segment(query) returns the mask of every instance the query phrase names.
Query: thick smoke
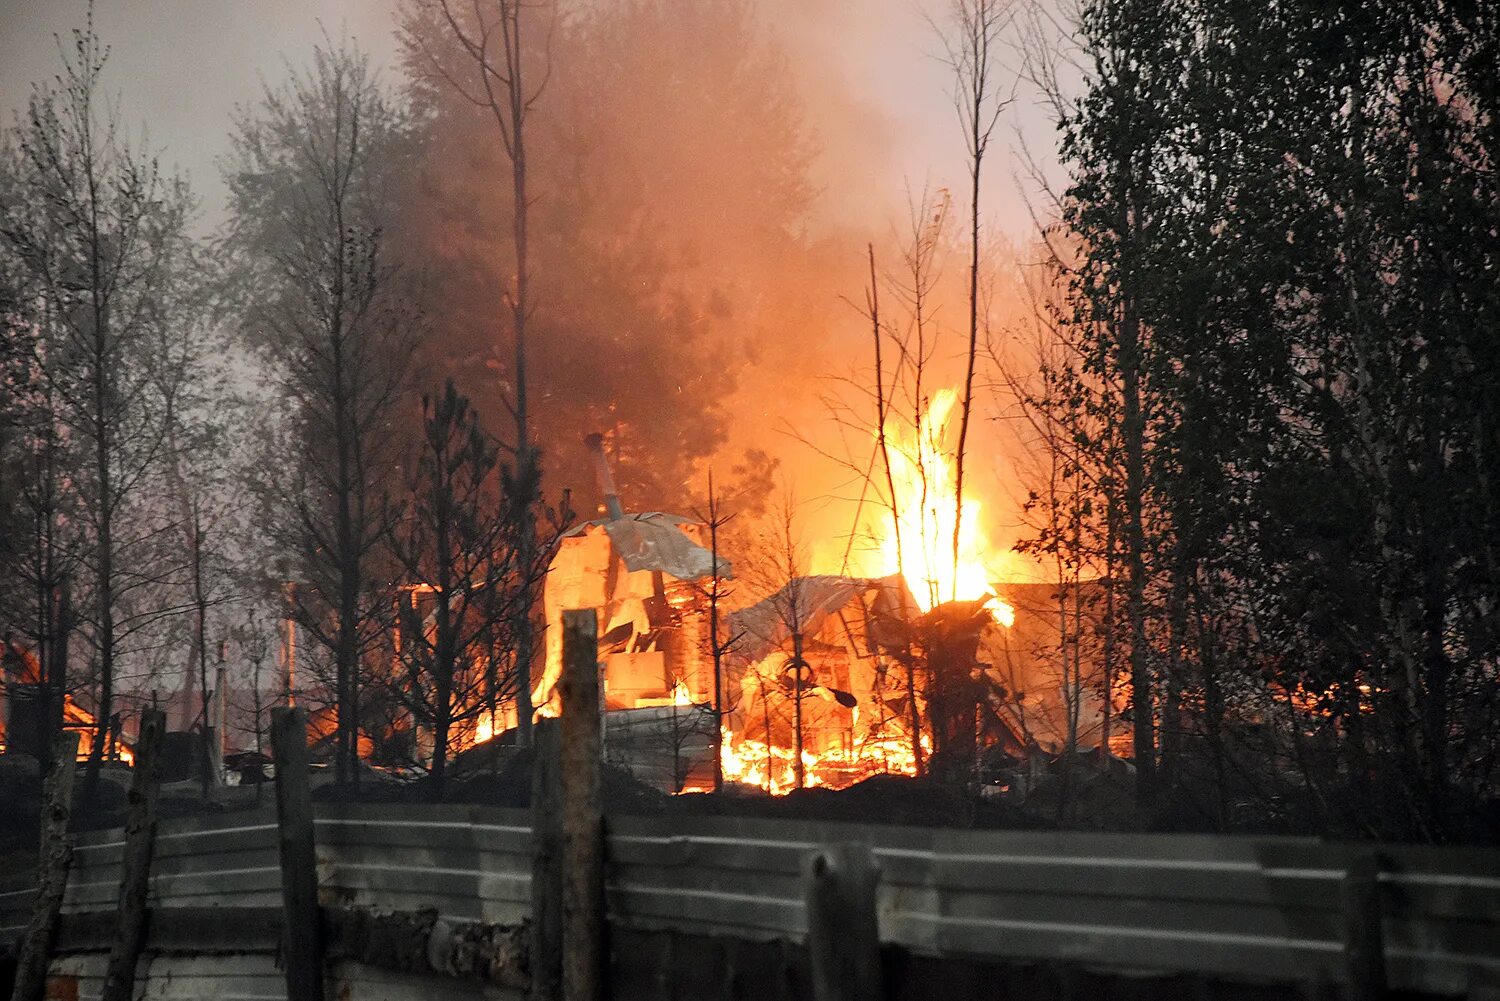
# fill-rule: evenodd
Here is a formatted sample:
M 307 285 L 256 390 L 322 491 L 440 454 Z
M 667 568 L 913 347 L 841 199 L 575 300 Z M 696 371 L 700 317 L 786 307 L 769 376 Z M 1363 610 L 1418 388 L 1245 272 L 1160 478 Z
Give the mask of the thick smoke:
M 922 154 L 901 141 L 899 114 L 879 104 L 890 94 L 862 92 L 873 76 L 868 53 L 890 27 L 843 2 L 789 5 L 713 0 L 686 5 L 657 0 L 628 0 L 574 9 L 533 33 L 531 76 L 547 78 L 530 120 L 527 178 L 534 194 L 530 232 L 537 297 L 530 344 L 531 385 L 550 493 L 571 486 L 580 512 L 592 514 L 598 499 L 582 436 L 602 431 L 627 508 L 689 511 L 698 504 L 708 467 L 736 506 L 755 511 L 773 491 L 772 467 L 805 498 L 834 498 L 808 507 L 808 526 L 816 535 L 850 531 L 851 472 L 818 457 L 818 451 L 867 452 L 869 440 L 838 429 L 825 404 L 844 378 L 868 375 L 869 327 L 849 301 L 863 300 L 866 243 L 878 244 L 883 269 L 896 266 L 909 207 L 898 165 Z M 514 266 L 508 243 L 512 210 L 509 167 L 488 111 L 466 103 L 412 50 L 407 63 L 430 123 L 423 183 L 411 200 L 412 262 L 432 275 L 436 306 L 426 360 L 475 397 L 495 433 L 506 436 L 512 341 L 501 291 Z M 940 71 L 919 76 L 939 93 L 902 98 L 934 107 L 952 137 L 931 159 L 946 164 L 961 147 Z M 952 343 L 934 358 L 934 379 L 953 371 L 960 311 L 957 298 L 945 309 Z M 408 26 L 434 52 L 446 43 L 439 27 L 409 19 Z M 917 62 L 939 44 L 935 34 L 915 41 Z
M 847 451 L 823 404 L 843 376 L 868 377 L 868 326 L 844 299 L 863 300 L 865 243 L 875 242 L 882 270 L 896 270 L 910 189 L 964 184 L 963 154 L 937 31 L 948 8 L 944 0 L 705 0 L 688 4 L 660 0 L 562 1 L 556 27 L 533 35 L 536 57 L 546 47 L 552 71 L 533 117 L 534 273 L 538 286 L 533 376 L 550 493 L 572 486 L 581 512 L 591 514 L 598 500 L 580 438 L 590 430 L 606 432 L 627 506 L 691 510 L 711 465 L 720 489 L 746 490 L 731 506 L 752 508 L 773 492 L 770 455 L 806 505 L 809 535 L 848 531 L 851 475 L 794 439 L 799 435 L 834 453 Z M 497 434 L 508 437 L 509 323 L 501 295 L 510 272 L 508 170 L 491 122 L 436 81 L 414 81 L 396 38 L 397 2 L 264 0 L 252 16 L 218 4 L 186 19 L 172 0 L 141 0 L 130 5 L 100 4 L 95 20 L 112 49 L 110 75 L 126 129 L 145 127 L 166 163 L 186 166 L 203 200 L 201 227 L 211 231 L 224 212 L 213 158 L 224 150 L 232 106 L 256 101 L 261 78 L 273 85 L 325 38 L 351 37 L 387 66 L 386 82 L 413 90 L 429 119 L 421 184 L 406 196 L 409 267 L 425 276 L 432 290 L 423 384 L 453 373 Z M 20 7 L 5 14 L 0 75 L 10 106 L 23 104 L 27 80 L 50 74 L 55 56 L 45 38 L 82 20 L 81 2 Z M 1002 149 L 991 162 L 988 225 L 1015 234 L 1027 215 L 1011 184 L 1015 159 Z M 938 363 L 957 354 L 962 299 L 948 295 L 939 315 L 951 338 Z M 1051 142 L 1046 125 L 1031 131 L 1038 149 Z

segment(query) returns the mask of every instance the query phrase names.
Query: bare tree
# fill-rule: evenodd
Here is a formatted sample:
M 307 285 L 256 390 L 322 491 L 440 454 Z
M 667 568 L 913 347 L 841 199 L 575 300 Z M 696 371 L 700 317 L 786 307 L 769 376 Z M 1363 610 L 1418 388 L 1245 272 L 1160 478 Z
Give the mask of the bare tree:
M 931 370 L 942 335 L 934 302 L 940 283 L 951 199 L 947 190 L 926 188 L 910 199 L 897 272 L 889 276 L 878 271 L 873 244 L 867 247 L 869 282 L 858 310 L 871 326 L 874 370 L 860 370 L 841 380 L 849 396 L 833 394 L 824 399 L 830 414 L 845 436 L 845 453 L 837 454 L 797 434 L 798 439 L 846 469 L 862 487 L 844 554 L 843 572 L 848 572 L 858 544 L 877 547 L 887 556 L 880 571 L 904 576 L 930 607 L 947 600 L 942 573 L 951 556 L 937 501 L 939 468 L 947 456 L 941 415 L 948 403 L 935 403 L 931 390 Z M 900 668 L 905 691 L 900 714 L 918 775 L 926 772 L 928 754 L 923 746 L 922 699 L 927 662 L 905 620 L 898 630 L 907 638 L 890 654 Z M 882 306 L 882 284 L 892 293 L 896 307 Z
M 409 284 L 388 261 L 387 239 L 393 223 L 394 193 L 412 159 L 407 116 L 373 73 L 367 56 L 348 43 L 336 49 L 326 42 L 315 51 L 311 67 L 264 95 L 258 108 L 239 115 L 223 171 L 231 192 L 231 219 L 224 239 L 245 297 L 243 326 L 269 363 L 291 416 L 277 473 L 269 488 L 271 532 L 295 559 L 299 577 L 293 611 L 300 625 L 333 655 L 333 702 L 337 708 L 336 775 L 340 783 L 357 779 L 360 667 L 364 653 L 379 638 L 384 607 L 371 587 L 387 526 L 380 498 L 397 458 L 398 406 L 405 392 L 418 322 Z
M 253 748 L 258 760 L 264 753 L 264 742 L 269 723 L 264 687 L 264 667 L 272 658 L 271 637 L 274 633 L 274 624 L 267 624 L 262 621 L 255 607 L 251 605 L 244 619 L 231 629 L 230 633 L 244 659 L 248 662 L 248 705 L 238 705 L 233 707 L 249 714 Z M 256 793 L 257 804 L 261 801 L 263 783 L 258 783 Z M 222 720 L 221 725 L 228 725 Z
M 724 512 L 715 490 L 712 469 L 708 476 L 707 510 L 696 515 L 708 529 L 713 571 L 706 583 L 697 584 L 699 595 L 707 606 L 709 618 L 708 651 L 713 663 L 713 694 L 712 709 L 715 726 L 713 737 L 714 771 L 714 790 L 717 794 L 723 790 L 722 743 L 724 720 L 732 708 L 726 704 L 724 682 L 724 659 L 738 643 L 743 634 L 723 635 L 721 631 L 722 605 L 733 593 L 733 588 L 725 586 L 724 565 L 720 558 L 720 532 L 735 516 Z
M 229 398 L 226 392 L 201 393 L 196 413 L 179 435 L 172 462 L 168 466 L 165 477 L 177 509 L 177 534 L 181 544 L 184 601 L 190 621 L 190 662 L 183 666 L 183 729 L 198 729 L 203 736 L 200 762 L 204 797 L 208 796 L 210 785 L 219 783 L 212 742 L 223 739 L 223 721 L 214 721 L 210 706 L 216 693 L 209 685 L 210 615 L 234 598 L 236 589 L 228 552 L 239 507 L 230 479 L 239 471 L 230 462 L 228 437 L 215 412 L 205 408 L 207 404 L 222 409 Z M 198 695 L 196 707 L 192 696 L 195 688 Z
M 955 73 L 955 103 L 967 146 L 970 184 L 970 244 L 966 370 L 955 459 L 956 505 L 952 542 L 953 563 L 959 563 L 966 448 L 971 417 L 980 328 L 981 184 L 984 161 L 998 117 L 1010 101 L 1000 97 L 996 87 L 996 60 L 1001 34 L 1012 20 L 1010 0 L 953 0 L 953 35 L 946 40 L 949 61 Z M 957 578 L 955 574 L 955 591 L 947 597 L 957 601 Z
M 536 54 L 530 47 L 531 22 L 548 14 L 551 6 L 540 0 L 477 0 L 464 6 L 451 0 L 409 0 L 402 35 L 416 62 L 473 105 L 490 114 L 511 169 L 512 217 L 511 241 L 515 270 L 505 287 L 504 300 L 510 314 L 514 347 L 511 404 L 515 427 L 514 468 L 507 485 L 516 495 L 506 507 L 517 519 L 514 533 L 524 546 L 519 555 L 524 592 L 511 627 L 518 673 L 517 700 L 519 743 L 529 745 L 533 711 L 530 672 L 534 642 L 530 610 L 543 569 L 536 537 L 536 506 L 540 499 L 540 457 L 529 418 L 527 365 L 527 327 L 533 307 L 531 302 L 527 141 L 530 116 L 551 72 L 545 56 L 541 82 L 533 86 L 527 82 Z M 437 45 L 437 37 L 450 44 Z
M 178 394 L 191 373 L 193 323 L 184 321 L 195 295 L 189 279 L 197 272 L 186 227 L 193 203 L 183 182 L 162 177 L 153 158 L 130 146 L 100 92 L 107 51 L 93 31 L 91 10 L 86 22 L 60 49 L 63 69 L 53 83 L 35 88 L 5 156 L 12 195 L 0 210 L 0 242 L 29 278 L 31 293 L 44 306 L 36 362 L 47 384 L 47 403 L 57 438 L 44 444 L 45 462 L 66 461 L 65 481 L 75 497 L 84 544 L 80 553 L 91 592 L 81 618 L 93 652 L 95 730 L 83 794 L 92 797 L 116 712 L 117 675 L 123 640 L 172 613 L 160 596 L 172 572 L 160 553 L 161 513 L 148 502 L 155 474 L 170 454 Z M 55 507 L 46 502 L 42 533 L 56 530 Z
M 765 678 L 757 669 L 756 676 L 766 718 L 766 742 L 769 747 L 773 742 L 770 727 L 770 706 L 766 696 L 771 687 L 783 687 L 790 700 L 795 788 L 803 788 L 806 780 L 804 757 L 804 699 L 811 688 L 811 669 L 804 655 L 807 625 L 811 613 L 806 572 L 807 555 L 796 524 L 797 500 L 791 489 L 786 489 L 758 541 L 755 557 L 748 567 L 748 575 L 757 587 L 768 592 L 767 602 L 776 620 L 792 641 L 792 656 L 785 664 L 778 679 Z
M 76 501 L 67 484 L 67 458 L 56 395 L 41 363 L 45 355 L 44 327 L 50 322 L 45 300 L 38 303 L 24 290 L 30 283 L 21 275 L 7 275 L 21 284 L 7 285 L 5 335 L 0 341 L 0 379 L 5 389 L 0 405 L 0 553 L 9 572 L 0 584 L 0 619 L 27 639 L 37 661 L 39 710 L 45 732 L 38 748 L 45 768 L 50 768 L 51 734 L 60 729 L 67 690 L 68 637 L 71 631 L 71 587 L 80 562 Z

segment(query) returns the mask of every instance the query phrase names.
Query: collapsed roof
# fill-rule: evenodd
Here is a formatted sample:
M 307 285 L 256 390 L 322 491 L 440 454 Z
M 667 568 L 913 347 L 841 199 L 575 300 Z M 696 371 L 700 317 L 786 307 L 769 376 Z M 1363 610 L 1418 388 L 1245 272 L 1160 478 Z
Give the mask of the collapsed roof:
M 903 576 L 895 575 L 879 578 L 861 578 L 836 575 L 817 575 L 794 578 L 776 592 L 753 605 L 731 613 L 729 617 L 729 634 L 741 636 L 734 649 L 735 655 L 758 661 L 783 645 L 795 631 L 809 636 L 818 634 L 829 616 L 837 614 L 858 597 L 868 592 L 875 592 L 869 611 L 873 619 L 906 619 L 916 614 L 916 604 Z M 879 642 L 879 636 L 871 636 L 872 641 Z
M 562 539 L 576 538 L 603 529 L 628 571 L 659 571 L 684 581 L 693 581 L 714 575 L 714 555 L 683 531 L 683 526 L 699 526 L 696 521 L 665 512 L 648 512 L 615 518 L 598 519 L 578 525 L 563 534 Z M 731 577 L 730 563 L 721 556 L 719 560 L 719 577 Z

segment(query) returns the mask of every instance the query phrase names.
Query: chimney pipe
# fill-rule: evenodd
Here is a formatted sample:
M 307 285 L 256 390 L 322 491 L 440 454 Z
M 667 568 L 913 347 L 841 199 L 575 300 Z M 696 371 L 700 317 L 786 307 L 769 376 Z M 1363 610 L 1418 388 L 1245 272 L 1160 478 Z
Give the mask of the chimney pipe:
M 616 489 L 611 471 L 603 448 L 603 436 L 597 432 L 586 436 L 584 440 L 586 445 L 593 453 L 599 489 L 603 495 L 608 516 L 612 520 L 620 520 L 626 516 Z

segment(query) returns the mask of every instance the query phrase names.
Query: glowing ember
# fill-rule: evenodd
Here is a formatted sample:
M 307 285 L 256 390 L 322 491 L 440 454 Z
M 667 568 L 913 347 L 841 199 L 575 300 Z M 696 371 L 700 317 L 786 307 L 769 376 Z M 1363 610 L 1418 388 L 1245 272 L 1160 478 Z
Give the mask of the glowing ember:
M 917 428 L 890 417 L 885 432 L 894 489 L 894 508 L 900 520 L 886 516 L 866 527 L 875 545 L 865 552 L 852 554 L 858 573 L 878 577 L 902 571 L 918 604 L 925 611 L 950 600 L 976 600 L 991 594 L 993 582 L 1002 579 L 1007 555 L 990 542 L 981 517 L 981 503 L 970 495 L 963 498 L 958 562 L 953 559 L 953 531 L 957 514 L 954 458 L 946 444 L 957 397 L 955 390 L 945 389 L 934 395 Z M 996 597 L 987 604 L 998 622 L 1008 627 L 1014 623 L 1014 610 Z
M 819 754 L 804 750 L 802 757 L 805 773 L 805 787 L 842 788 L 878 774 L 916 775 L 916 765 L 909 740 L 904 736 L 890 736 L 865 741 L 850 749 L 835 749 Z M 794 753 L 791 749 L 740 736 L 726 728 L 722 736 L 721 764 L 725 781 L 760 787 L 773 795 L 784 795 L 796 788 Z M 925 735 L 921 743 L 930 752 L 930 740 Z

